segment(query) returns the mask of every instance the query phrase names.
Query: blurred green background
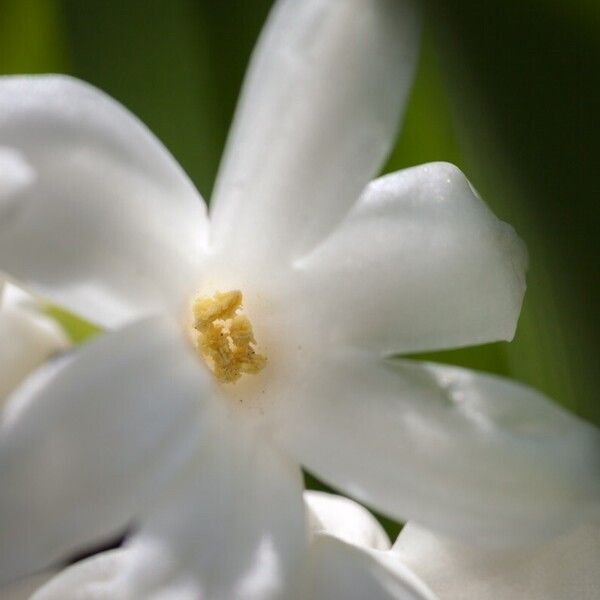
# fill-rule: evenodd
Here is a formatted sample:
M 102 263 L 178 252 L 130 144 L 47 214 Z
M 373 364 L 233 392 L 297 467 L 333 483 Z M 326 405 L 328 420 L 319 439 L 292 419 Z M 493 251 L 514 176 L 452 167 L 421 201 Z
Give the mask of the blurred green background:
M 459 3 L 433 0 L 426 5 L 422 54 L 403 130 L 385 171 L 433 160 L 447 160 L 458 164 L 498 215 L 514 225 L 529 247 L 531 264 L 525 304 L 515 341 L 432 355 L 427 357 L 507 375 L 539 388 L 560 403 L 600 426 L 597 312 L 600 296 L 597 242 L 599 209 L 600 131 L 598 126 L 600 103 L 600 4 L 597 0 L 465 1 Z M 208 199 L 249 54 L 271 4 L 270 0 L 0 0 L 0 73 L 64 72 L 80 77 L 104 89 L 141 117 L 175 155 Z M 76 326 L 75 332 L 80 338 L 90 332 Z

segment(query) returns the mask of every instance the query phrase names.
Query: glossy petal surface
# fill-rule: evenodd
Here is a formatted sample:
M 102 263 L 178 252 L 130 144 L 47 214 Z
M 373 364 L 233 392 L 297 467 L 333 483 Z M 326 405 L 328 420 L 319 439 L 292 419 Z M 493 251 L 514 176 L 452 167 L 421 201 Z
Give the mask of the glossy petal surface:
M 323 492 L 309 490 L 304 493 L 304 498 L 308 511 L 310 528 L 313 535 L 325 533 L 338 538 L 345 542 L 359 546 L 380 550 L 389 550 L 391 545 L 388 537 L 383 528 L 372 514 L 356 502 L 348 498 Z
M 325 241 L 309 254 L 296 262 L 296 275 L 302 296 L 312 298 L 311 313 L 316 334 L 338 344 L 367 347 L 386 353 L 404 353 L 455 347 L 513 338 L 525 288 L 526 252 L 524 246 L 511 227 L 497 219 L 476 195 L 464 175 L 449 163 L 433 163 L 393 173 L 371 182 L 348 216 Z

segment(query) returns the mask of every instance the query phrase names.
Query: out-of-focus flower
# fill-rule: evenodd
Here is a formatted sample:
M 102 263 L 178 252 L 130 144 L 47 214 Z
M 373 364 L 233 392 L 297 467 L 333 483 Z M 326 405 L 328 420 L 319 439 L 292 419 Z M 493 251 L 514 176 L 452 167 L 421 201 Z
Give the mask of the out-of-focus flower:
M 306 547 L 300 465 L 398 520 L 412 519 L 449 533 L 501 543 L 532 538 L 566 527 L 586 515 L 600 491 L 592 475 L 598 432 L 523 388 L 502 380 L 454 368 L 393 359 L 392 355 L 512 338 L 524 293 L 525 249 L 513 230 L 490 213 L 457 168 L 437 162 L 374 179 L 391 145 L 412 74 L 418 29 L 412 5 L 396 0 L 283 0 L 276 4 L 253 57 L 215 189 L 209 220 L 202 199 L 164 147 L 125 109 L 91 86 L 63 77 L 11 77 L 0 80 L 0 143 L 10 154 L 10 173 L 20 172 L 2 192 L 0 208 L 0 267 L 31 289 L 109 330 L 58 367 L 41 388 L 27 388 L 10 400 L 20 407 L 4 422 L 0 442 L 0 580 L 8 580 L 46 566 L 76 548 L 135 526 L 122 592 L 147 598 L 146 589 L 193 598 L 268 598 L 282 593 Z
M 304 493 L 309 529 L 309 544 L 307 561 L 298 563 L 293 583 L 283 591 L 283 597 L 290 600 L 366 600 L 433 600 L 436 596 L 403 564 L 392 550 L 389 539 L 377 520 L 363 507 L 349 499 L 326 493 L 309 491 Z M 119 600 L 125 596 L 128 566 L 133 559 L 137 548 L 126 546 L 95 556 L 69 567 L 43 587 L 33 596 L 31 600 L 68 600 L 74 598 L 103 597 Z M 145 590 L 145 598 L 153 597 L 157 590 L 150 587 Z M 214 540 L 206 540 L 205 552 L 211 553 Z M 152 563 L 152 569 L 166 568 L 160 561 Z M 175 595 L 176 586 L 171 589 L 169 598 L 180 597 Z
M 10 394 L 35 371 L 50 359 L 61 353 L 69 347 L 69 341 L 65 333 L 56 321 L 47 316 L 31 296 L 7 282 L 0 277 L 0 424 L 4 418 L 4 406 Z M 48 574 L 43 574 L 11 586 L 0 589 L 0 597 L 4 600 L 25 600 L 43 583 L 48 579 Z
M 33 298 L 9 283 L 5 282 L 0 274 L 0 412 L 10 393 L 37 368 L 50 358 L 70 346 L 68 338 L 60 326 L 52 319 L 45 315 L 41 306 L 37 305 Z
M 495 550 L 468 545 L 445 538 L 411 523 L 405 527 L 394 545 L 394 549 L 402 563 L 410 567 L 443 598 L 449 600 L 512 600 L 516 598 L 531 600 L 564 600 L 570 598 L 581 600 L 596 600 L 600 594 L 600 525 L 597 519 L 582 524 L 577 528 L 553 540 L 525 549 Z

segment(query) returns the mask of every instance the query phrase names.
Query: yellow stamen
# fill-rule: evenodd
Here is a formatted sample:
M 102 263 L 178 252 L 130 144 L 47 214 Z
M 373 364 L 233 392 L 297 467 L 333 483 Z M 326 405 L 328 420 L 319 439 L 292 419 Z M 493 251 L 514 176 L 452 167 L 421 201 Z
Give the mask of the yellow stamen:
M 266 357 L 257 353 L 253 346 L 256 344 L 251 323 L 247 317 L 237 313 L 242 303 L 242 294 L 238 289 L 223 293 L 218 292 L 211 297 L 199 298 L 194 301 L 192 308 L 194 318 L 195 342 L 197 350 L 204 358 L 218 380 L 225 383 L 234 383 L 244 374 L 255 374 L 261 371 L 266 363 Z

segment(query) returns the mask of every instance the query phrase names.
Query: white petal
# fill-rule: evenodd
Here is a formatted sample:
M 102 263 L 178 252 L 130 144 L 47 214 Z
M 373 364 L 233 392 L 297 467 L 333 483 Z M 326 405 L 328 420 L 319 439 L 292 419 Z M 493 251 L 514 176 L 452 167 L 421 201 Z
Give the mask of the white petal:
M 240 430 L 230 421 L 223 421 L 220 428 L 212 429 L 202 438 L 194 464 L 181 477 L 176 486 L 165 490 L 162 507 L 147 514 L 140 532 L 107 562 L 99 558 L 96 573 L 93 562 L 73 566 L 36 596 L 36 600 L 62 600 L 96 593 L 108 598 L 148 599 L 165 598 L 181 600 L 216 599 L 257 600 L 282 597 L 306 549 L 306 540 L 299 469 L 247 431 Z
M 18 581 L 10 585 L 6 586 L 0 588 L 0 597 L 3 600 L 29 600 L 35 592 L 49 581 L 55 574 L 51 572 L 45 572 Z
M 318 535 L 311 547 L 311 561 L 314 590 L 312 595 L 298 595 L 299 598 L 309 597 L 320 600 L 433 600 L 437 597 L 392 553 L 380 551 L 362 549 L 327 535 Z
M 373 515 L 358 503 L 348 498 L 323 492 L 313 491 L 305 491 L 304 496 L 305 504 L 307 505 L 310 529 L 313 535 L 325 533 L 338 538 L 347 543 L 379 550 L 388 550 L 390 546 L 390 541 L 385 531 Z
M 2 410 L 6 396 L 34 370 L 54 354 L 69 347 L 66 335 L 56 322 L 39 312 L 33 303 L 28 304 L 6 298 L 5 290 L 0 290 L 0 359 L 0 410 Z
M 358 203 L 337 230 L 311 253 L 295 263 L 306 290 L 300 293 L 315 299 L 310 308 L 317 325 L 314 329 L 322 339 L 323 331 L 336 342 L 369 346 L 381 351 L 402 353 L 447 348 L 513 338 L 525 288 L 526 251 L 511 227 L 498 220 L 475 194 L 463 174 L 455 167 L 446 163 L 434 163 L 408 169 L 377 179 L 368 186 Z
M 356 199 L 369 180 L 378 173 L 394 139 L 398 121 L 408 93 L 417 52 L 418 16 L 412 3 L 405 0 L 280 0 L 273 9 L 253 55 L 217 182 L 211 208 L 215 243 L 219 246 L 234 245 L 241 255 L 251 251 L 253 257 L 265 253 L 280 259 L 309 247 L 337 222 Z
M 128 552 L 123 549 L 117 549 L 98 554 L 76 563 L 60 572 L 37 591 L 29 600 L 90 600 L 94 598 L 110 598 L 105 593 L 102 597 L 102 586 L 110 582 L 118 573 L 121 566 L 128 558 Z M 111 600 L 126 600 L 121 596 L 112 595 Z
M 288 406 L 277 435 L 299 461 L 323 480 L 398 520 L 413 519 L 437 530 L 494 545 L 523 542 L 560 531 L 587 517 L 600 498 L 599 458 L 600 454 L 600 434 L 597 429 L 562 410 L 533 390 L 504 379 L 451 367 L 400 361 L 387 363 L 361 355 L 337 354 L 303 375 L 302 381 L 290 382 L 298 404 Z
M 14 163 L 20 164 L 21 184 L 8 186 L 0 195 L 0 268 L 41 294 L 94 322 L 113 327 L 134 317 L 180 301 L 182 292 L 195 284 L 189 280 L 199 258 L 207 227 L 204 203 L 179 166 L 147 128 L 118 103 L 90 85 L 62 76 L 0 77 L 0 145 L 11 150 L 12 168 L 5 152 L 0 154 L 0 180 L 6 176 L 15 182 Z
M 80 546 L 117 533 L 140 511 L 153 492 L 186 456 L 187 445 L 207 418 L 205 398 L 210 390 L 209 377 L 201 363 L 187 350 L 179 329 L 159 320 L 146 320 L 86 345 L 73 359 L 64 359 L 26 382 L 8 399 L 0 429 L 0 531 L 0 583 L 49 565 Z
M 8 212 L 10 205 L 17 202 L 19 192 L 25 189 L 35 181 L 35 172 L 31 166 L 25 161 L 20 153 L 11 148 L 4 146 L 0 146 L 0 214 L 4 214 Z
M 427 582 L 430 587 L 448 600 L 513 600 L 520 597 L 529 600 L 564 600 L 570 598 L 580 600 L 596 600 L 600 595 L 600 522 L 594 521 L 584 524 L 577 529 L 537 547 L 525 550 L 492 551 L 453 542 L 410 523 L 402 531 L 394 547 L 400 558 Z

